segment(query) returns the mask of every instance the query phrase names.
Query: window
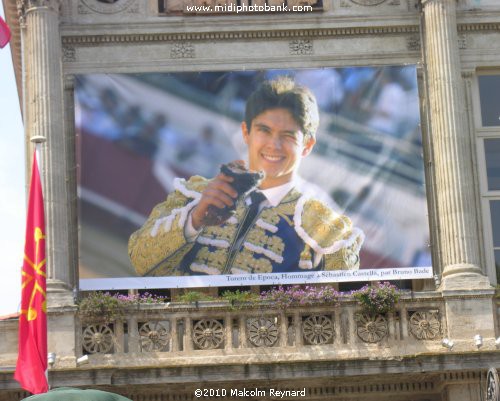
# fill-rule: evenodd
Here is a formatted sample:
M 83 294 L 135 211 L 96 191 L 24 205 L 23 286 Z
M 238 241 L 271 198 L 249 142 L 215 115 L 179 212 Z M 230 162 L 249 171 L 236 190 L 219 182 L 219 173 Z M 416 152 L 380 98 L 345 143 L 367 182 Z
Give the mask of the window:
M 481 172 L 481 194 L 484 217 L 483 215 L 488 274 L 492 282 L 499 283 L 500 279 L 500 73 L 478 75 L 478 83 L 480 114 L 479 126 L 477 130 L 479 161 Z

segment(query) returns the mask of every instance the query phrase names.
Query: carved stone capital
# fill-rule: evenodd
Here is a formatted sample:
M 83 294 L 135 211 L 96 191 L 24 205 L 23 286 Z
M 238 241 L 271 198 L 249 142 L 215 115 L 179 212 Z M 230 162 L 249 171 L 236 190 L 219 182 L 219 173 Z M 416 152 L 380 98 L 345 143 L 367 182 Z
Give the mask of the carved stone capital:
M 60 13 L 62 0 L 17 0 L 16 2 L 18 15 L 21 26 L 25 25 L 26 14 L 31 12 L 35 12 L 44 9 L 44 10 L 48 9 L 56 13 Z
M 444 0 L 420 0 L 420 4 L 423 9 L 426 5 L 433 3 L 440 3 Z
M 64 76 L 63 85 L 64 89 L 67 90 L 72 90 L 74 89 L 75 81 L 75 75 L 72 74 L 68 74 Z
M 60 0 L 17 0 L 18 8 L 19 8 L 20 3 L 24 9 L 27 11 L 40 8 L 47 8 L 51 9 L 55 11 L 59 11 L 62 1 Z

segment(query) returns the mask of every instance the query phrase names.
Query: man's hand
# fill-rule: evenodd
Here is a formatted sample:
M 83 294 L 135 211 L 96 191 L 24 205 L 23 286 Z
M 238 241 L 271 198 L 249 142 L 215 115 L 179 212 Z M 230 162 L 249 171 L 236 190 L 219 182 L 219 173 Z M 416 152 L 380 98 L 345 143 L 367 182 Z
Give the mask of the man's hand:
M 233 206 L 238 194 L 230 184 L 233 182 L 233 178 L 220 173 L 209 183 L 202 193 L 200 201 L 191 213 L 193 228 L 200 230 L 203 226 L 212 225 L 207 218 L 210 206 L 220 209 Z M 220 225 L 223 221 L 218 222 Z

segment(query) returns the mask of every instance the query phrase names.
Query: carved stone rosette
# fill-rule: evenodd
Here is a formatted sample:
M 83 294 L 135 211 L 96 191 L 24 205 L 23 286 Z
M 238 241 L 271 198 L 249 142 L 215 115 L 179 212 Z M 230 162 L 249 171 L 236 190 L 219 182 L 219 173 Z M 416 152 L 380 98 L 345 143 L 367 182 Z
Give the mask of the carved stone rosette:
M 216 349 L 221 347 L 223 343 L 224 339 L 224 328 L 222 324 L 218 320 L 212 319 L 205 319 L 197 321 L 194 325 L 192 336 L 194 343 L 199 349 Z
M 257 318 L 252 318 L 247 320 L 248 336 L 248 341 L 253 345 L 257 347 L 271 347 L 275 345 L 279 337 L 279 330 L 274 317 L 261 317 Z
M 139 327 L 140 347 L 142 352 L 161 352 L 168 351 L 169 347 L 170 339 L 170 335 L 168 330 L 161 322 L 155 321 L 151 321 L 143 324 Z
M 90 354 L 95 354 L 97 353 L 104 354 L 112 352 L 114 341 L 114 334 L 112 328 L 107 324 L 93 324 L 85 327 L 82 337 L 82 344 L 84 351 Z
M 359 313 L 356 317 L 357 333 L 358 337 L 363 341 L 369 343 L 376 343 L 380 341 L 387 336 L 388 332 L 388 325 L 387 320 L 384 316 L 380 315 L 372 315 L 364 313 Z
M 290 55 L 312 55 L 314 52 L 313 46 L 313 42 L 311 40 L 307 39 L 297 39 L 290 42 L 289 43 L 289 47 Z
M 306 344 L 313 345 L 318 345 L 330 343 L 334 340 L 334 324 L 331 318 L 325 315 L 311 315 L 306 318 L 303 322 L 303 334 Z
M 413 313 L 412 313 L 408 323 L 409 328 L 409 332 L 416 338 L 420 340 L 433 340 L 441 336 L 441 331 L 441 323 L 440 323 L 438 311 L 418 311 Z
M 171 58 L 177 58 L 175 59 L 184 58 L 194 58 L 195 56 L 195 49 L 193 44 L 189 42 L 179 42 L 173 44 L 170 54 Z

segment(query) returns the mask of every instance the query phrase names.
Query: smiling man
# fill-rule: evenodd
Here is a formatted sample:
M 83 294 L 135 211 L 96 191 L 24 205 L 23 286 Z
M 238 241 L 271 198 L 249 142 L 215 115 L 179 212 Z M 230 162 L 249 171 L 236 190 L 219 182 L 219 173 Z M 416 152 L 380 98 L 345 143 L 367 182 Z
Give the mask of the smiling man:
M 138 273 L 142 275 L 189 275 L 267 273 L 324 270 L 355 269 L 359 268 L 359 252 L 364 236 L 361 230 L 353 227 L 349 218 L 336 212 L 303 189 L 298 176 L 299 165 L 313 148 L 319 121 L 318 109 L 315 98 L 308 89 L 297 85 L 291 79 L 282 77 L 275 80 L 264 82 L 248 99 L 245 112 L 245 119 L 241 127 L 244 140 L 248 148 L 249 170 L 264 172 L 265 176 L 257 189 L 243 197 L 238 197 L 233 178 L 221 173 L 211 180 L 196 176 L 187 181 L 178 178 L 174 184 L 176 191 L 168 196 L 166 201 L 156 206 L 144 226 L 132 235 L 129 242 L 129 255 Z M 219 210 L 235 207 L 235 214 L 218 225 L 208 225 L 205 218 L 211 209 Z

